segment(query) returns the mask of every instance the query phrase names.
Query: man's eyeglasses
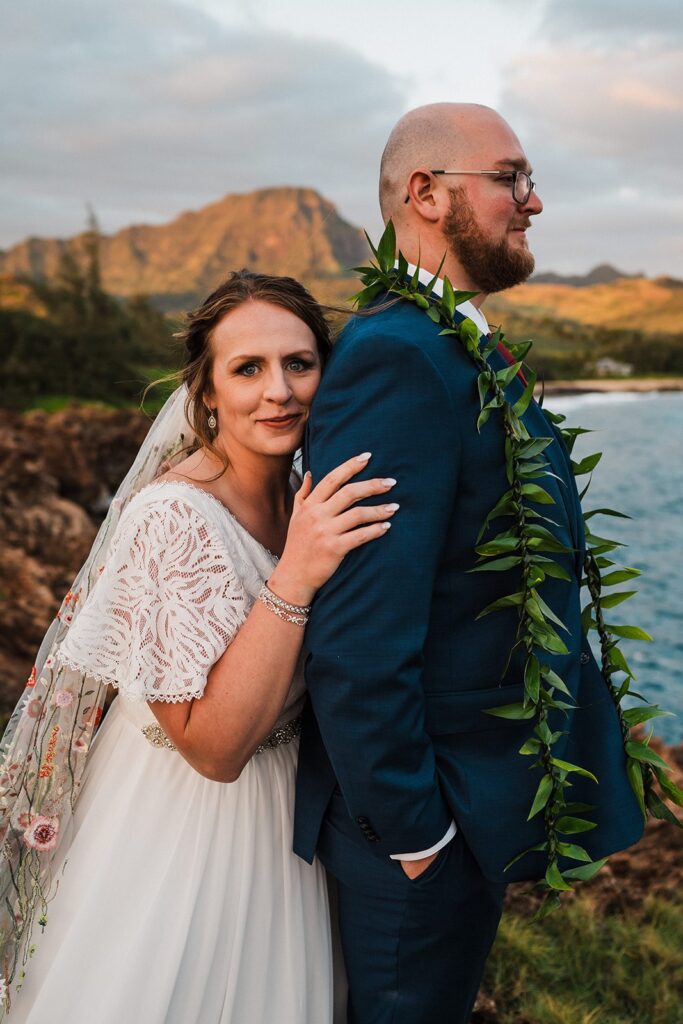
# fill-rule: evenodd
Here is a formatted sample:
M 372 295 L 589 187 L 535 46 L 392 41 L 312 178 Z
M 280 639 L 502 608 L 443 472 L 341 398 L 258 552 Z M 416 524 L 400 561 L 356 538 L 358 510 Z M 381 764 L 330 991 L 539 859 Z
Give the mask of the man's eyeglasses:
M 437 175 L 492 175 L 505 182 L 509 181 L 512 191 L 512 197 L 515 203 L 522 205 L 526 204 L 535 185 L 527 172 L 517 170 L 513 171 L 487 170 L 456 170 L 432 169 L 430 173 Z M 409 203 L 410 196 L 406 196 L 404 203 Z

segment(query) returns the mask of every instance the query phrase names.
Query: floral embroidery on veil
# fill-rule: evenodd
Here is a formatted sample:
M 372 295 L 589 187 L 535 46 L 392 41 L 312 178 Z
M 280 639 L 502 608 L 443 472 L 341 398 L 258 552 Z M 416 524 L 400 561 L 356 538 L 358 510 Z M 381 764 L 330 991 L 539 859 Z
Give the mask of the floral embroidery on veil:
M 168 467 L 168 463 L 193 440 L 185 414 L 187 391 L 182 386 L 173 393 L 158 416 L 113 501 L 85 563 L 64 600 L 45 637 L 23 693 L 11 717 L 0 747 L 0 1014 L 1 1020 L 10 1004 L 10 987 L 21 983 L 25 965 L 32 954 L 35 925 L 46 927 L 49 903 L 59 884 L 54 872 L 55 858 L 66 838 L 92 739 L 101 719 L 108 684 L 62 661 L 60 651 L 103 569 L 120 518 L 134 496 Z

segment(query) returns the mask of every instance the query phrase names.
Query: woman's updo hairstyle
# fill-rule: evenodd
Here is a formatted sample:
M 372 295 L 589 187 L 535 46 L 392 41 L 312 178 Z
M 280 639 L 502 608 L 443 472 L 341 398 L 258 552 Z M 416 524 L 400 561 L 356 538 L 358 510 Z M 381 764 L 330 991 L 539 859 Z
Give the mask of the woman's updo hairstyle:
M 291 312 L 306 324 L 315 336 L 319 356 L 323 367 L 332 348 L 329 326 L 323 308 L 300 282 L 290 277 L 261 274 L 242 269 L 231 273 L 230 277 L 215 289 L 199 307 L 187 314 L 185 327 L 176 335 L 185 345 L 185 360 L 181 375 L 182 382 L 187 386 L 186 416 L 195 433 L 198 445 L 207 448 L 223 463 L 226 457 L 214 446 L 214 432 L 208 425 L 208 412 L 202 399 L 210 386 L 213 358 L 211 342 L 212 332 L 224 316 L 249 300 L 264 301 Z

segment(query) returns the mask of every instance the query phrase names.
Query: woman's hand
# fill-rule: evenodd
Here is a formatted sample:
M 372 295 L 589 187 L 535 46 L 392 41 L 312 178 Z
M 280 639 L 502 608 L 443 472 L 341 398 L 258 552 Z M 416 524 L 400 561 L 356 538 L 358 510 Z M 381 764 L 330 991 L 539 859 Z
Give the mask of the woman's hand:
M 307 473 L 295 499 L 283 554 L 269 581 L 269 587 L 279 596 L 295 604 L 308 605 L 317 591 L 333 574 L 349 551 L 385 534 L 391 525 L 389 521 L 399 507 L 396 503 L 358 506 L 358 502 L 374 495 L 387 494 L 396 483 L 393 479 L 373 479 L 352 483 L 348 482 L 367 465 L 371 453 L 364 453 L 345 462 L 329 473 L 314 487 L 311 474 Z

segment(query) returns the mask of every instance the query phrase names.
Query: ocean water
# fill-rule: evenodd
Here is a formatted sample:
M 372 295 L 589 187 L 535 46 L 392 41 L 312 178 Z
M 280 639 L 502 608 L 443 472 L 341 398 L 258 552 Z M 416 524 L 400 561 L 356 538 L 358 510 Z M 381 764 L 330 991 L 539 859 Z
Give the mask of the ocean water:
M 597 534 L 619 540 L 628 545 L 609 556 L 621 563 L 641 569 L 644 575 L 619 589 L 637 589 L 639 594 L 608 612 L 609 621 L 638 624 L 654 637 L 653 644 L 624 640 L 621 646 L 638 678 L 637 688 L 647 699 L 674 713 L 676 717 L 655 719 L 656 733 L 668 742 L 683 742 L 683 393 L 637 395 L 632 393 L 592 394 L 578 396 L 546 397 L 546 407 L 567 417 L 567 425 L 580 425 L 595 431 L 577 439 L 573 457 L 581 457 L 596 451 L 604 452 L 583 502 L 584 510 L 607 506 L 629 514 L 632 520 L 596 517 L 591 521 Z M 579 487 L 585 486 L 588 476 L 580 478 Z

